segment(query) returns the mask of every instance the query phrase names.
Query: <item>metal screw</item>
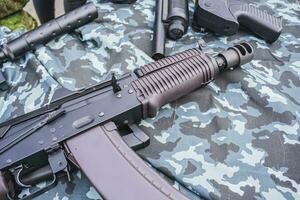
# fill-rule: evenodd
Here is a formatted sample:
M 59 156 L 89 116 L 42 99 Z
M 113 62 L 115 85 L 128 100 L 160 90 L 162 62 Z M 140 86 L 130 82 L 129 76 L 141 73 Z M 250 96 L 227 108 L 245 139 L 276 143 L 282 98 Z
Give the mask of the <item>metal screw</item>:
M 106 114 L 104 112 L 100 112 L 98 115 L 100 117 L 102 117 Z
M 130 121 L 126 120 L 123 122 L 125 125 L 129 123 L 129 122 Z
M 7 163 L 11 163 L 13 161 L 11 159 L 7 159 L 6 162 Z
M 58 138 L 57 137 L 53 137 L 52 141 L 53 139 L 53 141 L 57 141 Z
M 129 94 L 132 94 L 133 92 L 132 88 L 131 90 L 130 88 L 128 91 Z
M 121 98 L 122 96 L 121 92 L 120 94 L 119 92 L 117 95 L 117 98 Z

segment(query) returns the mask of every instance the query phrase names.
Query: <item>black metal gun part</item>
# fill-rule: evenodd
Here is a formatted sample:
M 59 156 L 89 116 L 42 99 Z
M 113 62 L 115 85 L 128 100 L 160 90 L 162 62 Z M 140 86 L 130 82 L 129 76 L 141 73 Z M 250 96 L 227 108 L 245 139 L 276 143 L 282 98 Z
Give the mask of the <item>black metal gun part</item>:
M 265 11 L 258 8 L 254 5 L 245 3 L 239 0 L 197 0 L 195 5 L 195 9 L 193 21 L 192 25 L 195 30 L 200 30 L 203 28 L 211 31 L 218 34 L 223 35 L 229 36 L 237 33 L 240 26 L 245 27 L 253 32 L 268 42 L 271 43 L 275 42 L 281 34 L 283 28 L 282 21 L 282 17 L 276 17 Z
M 177 40 L 181 38 L 187 31 L 189 24 L 189 17 L 188 0 L 156 0 L 156 12 L 154 28 L 153 51 L 152 58 L 156 60 L 160 59 L 165 57 L 165 47 L 166 37 L 167 37 L 173 40 Z
M 66 33 L 69 33 L 82 26 L 92 21 L 98 17 L 97 8 L 91 3 L 90 3 L 71 11 L 71 12 L 52 20 L 46 23 L 31 31 L 26 33 L 15 39 L 7 43 L 0 46 L 0 63 L 3 63 L 7 61 L 14 61 L 23 55 L 27 52 L 33 50 L 39 46 L 39 45 L 44 44 Z M 9 88 L 2 73 L 0 73 L 0 89 L 5 90 Z

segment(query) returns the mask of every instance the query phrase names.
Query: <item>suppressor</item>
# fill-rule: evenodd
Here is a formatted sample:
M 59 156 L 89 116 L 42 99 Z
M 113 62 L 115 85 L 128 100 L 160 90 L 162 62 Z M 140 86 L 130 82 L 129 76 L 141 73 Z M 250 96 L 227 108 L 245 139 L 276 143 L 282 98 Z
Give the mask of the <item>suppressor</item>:
M 5 44 L 0 47 L 0 64 L 9 60 L 13 61 L 27 52 L 35 49 L 39 45 L 44 44 L 61 35 L 71 32 L 80 27 L 92 21 L 98 17 L 97 9 L 94 4 L 90 3 L 82 6 L 64 15 L 50 21 L 29 32 L 28 32 L 13 40 Z M 5 84 L 5 80 L 3 74 L 0 74 L 0 90 Z

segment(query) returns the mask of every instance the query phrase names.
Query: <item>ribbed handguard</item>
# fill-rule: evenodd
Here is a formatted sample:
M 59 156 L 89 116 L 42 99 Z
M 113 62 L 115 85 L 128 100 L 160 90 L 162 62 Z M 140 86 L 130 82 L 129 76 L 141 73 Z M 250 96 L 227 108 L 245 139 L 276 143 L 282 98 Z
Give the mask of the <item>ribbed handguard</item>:
M 143 103 L 143 113 L 144 117 L 154 117 L 161 106 L 162 106 L 187 94 L 200 87 L 212 81 L 219 71 L 218 66 L 214 58 L 208 56 L 198 49 L 190 49 L 179 54 L 165 58 L 153 63 L 146 65 L 135 71 L 135 72 L 139 78 L 131 83 L 138 96 L 137 98 Z

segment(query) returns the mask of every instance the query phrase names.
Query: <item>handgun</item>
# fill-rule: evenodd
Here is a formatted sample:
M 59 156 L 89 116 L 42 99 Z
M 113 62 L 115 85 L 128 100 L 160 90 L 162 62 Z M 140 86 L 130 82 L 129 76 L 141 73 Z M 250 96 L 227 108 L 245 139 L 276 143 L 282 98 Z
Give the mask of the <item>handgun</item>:
M 200 30 L 203 28 L 211 31 L 218 34 L 223 35 L 229 36 L 237 33 L 240 25 L 248 29 L 256 34 L 268 42 L 271 43 L 275 42 L 281 34 L 283 28 L 282 25 L 282 18 L 272 15 L 265 11 L 258 8 L 254 5 L 245 3 L 239 0 L 196 0 L 195 6 L 195 10 L 192 25 L 195 30 Z
M 156 0 L 156 9 L 154 29 L 153 50 L 152 58 L 155 60 L 161 59 L 161 58 L 165 57 L 165 47 L 166 37 L 167 37 L 173 40 L 177 40 L 181 38 L 187 31 L 189 24 L 189 17 L 188 0 Z
M 94 4 L 88 3 L 68 13 L 50 21 L 29 32 L 28 32 L 13 40 L 3 44 L 0 47 L 0 63 L 3 63 L 7 61 L 14 61 L 23 55 L 27 52 L 36 49 L 39 45 L 44 44 L 66 33 L 69 33 L 82 26 L 92 21 L 98 17 L 97 9 Z M 0 90 L 7 90 L 9 87 L 5 79 L 4 75 L 0 72 Z
M 199 49 L 190 49 L 175 55 L 166 57 L 157 61 L 143 66 L 130 73 L 119 76 L 112 74 L 110 78 L 96 85 L 77 91 L 71 91 L 61 88 L 54 94 L 55 98 L 46 106 L 26 114 L 7 121 L 0 124 L 0 200 L 16 199 L 22 189 L 31 187 L 39 183 L 47 180 L 47 184 L 24 198 L 29 199 L 39 195 L 57 184 L 57 177 L 66 173 L 70 178 L 70 168 L 75 167 L 81 169 L 92 184 L 104 199 L 109 200 L 189 200 L 186 197 L 169 184 L 133 151 L 149 145 L 149 137 L 137 126 L 143 118 L 154 117 L 162 106 L 186 95 L 214 80 L 218 74 L 229 69 L 234 69 L 252 60 L 254 53 L 252 46 L 247 43 L 241 43 L 214 56 L 205 53 Z

